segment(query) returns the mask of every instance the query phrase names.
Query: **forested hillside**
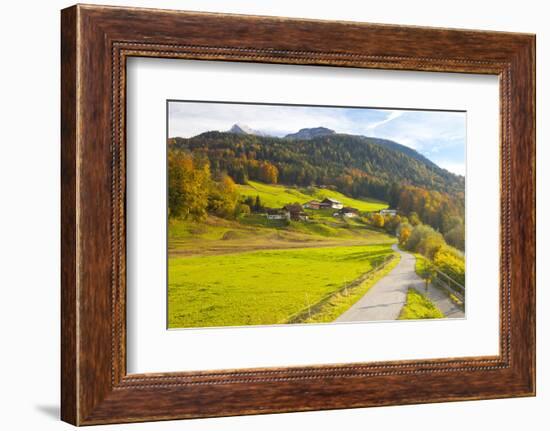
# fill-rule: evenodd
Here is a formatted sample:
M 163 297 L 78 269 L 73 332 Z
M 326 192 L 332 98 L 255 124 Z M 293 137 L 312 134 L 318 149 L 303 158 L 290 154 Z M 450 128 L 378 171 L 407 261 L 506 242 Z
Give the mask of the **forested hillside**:
M 392 183 L 412 185 L 448 193 L 463 192 L 465 179 L 440 168 L 414 150 L 391 141 L 352 135 L 337 134 L 302 140 L 268 137 L 220 132 L 207 132 L 189 139 L 176 138 L 170 139 L 170 147 L 203 153 L 208 156 L 213 171 L 225 171 L 238 183 L 245 183 L 248 179 L 266 181 L 261 168 L 262 162 L 274 165 L 277 169 L 277 177 L 275 182 L 300 186 L 319 185 L 332 185 L 354 196 L 370 196 L 381 199 L 388 199 Z
M 169 139 L 169 151 L 192 155 L 195 166 L 207 164 L 213 178 L 222 178 L 225 174 L 238 184 L 246 184 L 250 179 L 268 184 L 281 184 L 300 187 L 319 186 L 333 189 L 354 198 L 374 198 L 388 202 L 390 207 L 399 209 L 403 214 L 410 214 L 445 234 L 458 226 L 463 233 L 464 205 L 464 178 L 444 170 L 414 150 L 392 141 L 375 138 L 335 133 L 317 137 L 309 134 L 307 139 L 291 139 L 212 131 L 187 139 L 178 137 Z

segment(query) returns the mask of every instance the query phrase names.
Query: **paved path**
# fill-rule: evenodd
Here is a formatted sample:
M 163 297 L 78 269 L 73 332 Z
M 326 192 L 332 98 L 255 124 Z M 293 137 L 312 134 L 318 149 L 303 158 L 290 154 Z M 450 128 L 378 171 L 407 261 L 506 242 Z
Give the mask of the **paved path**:
M 339 322 L 396 320 L 400 314 L 401 308 L 405 305 L 408 288 L 414 286 L 421 294 L 426 294 L 424 280 L 415 273 L 415 255 L 399 250 L 396 244 L 391 247 L 402 256 L 397 266 L 388 274 L 374 285 L 364 296 L 349 309 L 334 321 Z M 464 317 L 464 313 L 451 301 L 445 293 L 434 287 L 429 290 L 428 295 L 447 317 Z

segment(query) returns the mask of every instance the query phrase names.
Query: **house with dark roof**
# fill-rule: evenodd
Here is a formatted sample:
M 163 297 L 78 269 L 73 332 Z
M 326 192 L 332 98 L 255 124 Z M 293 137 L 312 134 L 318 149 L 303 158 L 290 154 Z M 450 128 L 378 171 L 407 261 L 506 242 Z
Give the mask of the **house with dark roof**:
M 323 208 L 341 209 L 343 208 L 343 204 L 339 201 L 335 199 L 331 198 L 326 198 L 322 201 L 321 202 L 320 207 Z
M 299 221 L 304 221 L 308 220 L 308 216 L 303 210 L 303 206 L 297 203 L 295 204 L 288 204 L 283 207 L 283 210 L 287 211 L 289 214 L 290 220 Z
M 359 211 L 357 208 L 349 207 L 343 207 L 338 213 L 340 216 L 348 218 L 351 218 L 359 216 Z
M 309 209 L 317 210 L 321 208 L 321 202 L 317 200 L 312 200 L 304 204 L 304 208 Z

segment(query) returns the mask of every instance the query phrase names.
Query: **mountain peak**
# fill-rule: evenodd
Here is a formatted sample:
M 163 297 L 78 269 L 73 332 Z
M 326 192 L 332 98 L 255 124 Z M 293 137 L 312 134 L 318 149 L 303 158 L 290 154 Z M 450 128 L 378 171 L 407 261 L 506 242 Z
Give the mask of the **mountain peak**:
M 246 125 L 237 123 L 236 123 L 227 131 L 230 133 L 244 135 L 246 135 L 267 136 L 266 134 L 260 131 L 255 130 Z
M 327 136 L 335 134 L 334 130 L 324 127 L 317 127 L 313 128 L 301 128 L 298 132 L 286 135 L 285 138 L 291 139 L 306 140 L 324 136 Z

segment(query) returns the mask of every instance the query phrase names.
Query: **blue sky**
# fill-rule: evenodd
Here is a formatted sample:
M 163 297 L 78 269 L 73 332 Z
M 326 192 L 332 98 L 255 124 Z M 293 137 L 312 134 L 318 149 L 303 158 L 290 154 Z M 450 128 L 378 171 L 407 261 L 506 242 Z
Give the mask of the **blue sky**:
M 242 124 L 274 136 L 283 136 L 297 131 L 302 128 L 317 127 L 327 127 L 337 132 L 389 139 L 416 150 L 441 167 L 458 174 L 465 175 L 466 112 L 422 111 L 369 108 L 344 108 L 264 105 L 231 104 L 196 102 L 169 102 L 169 137 L 191 137 L 204 132 L 213 130 L 226 131 L 235 123 Z

